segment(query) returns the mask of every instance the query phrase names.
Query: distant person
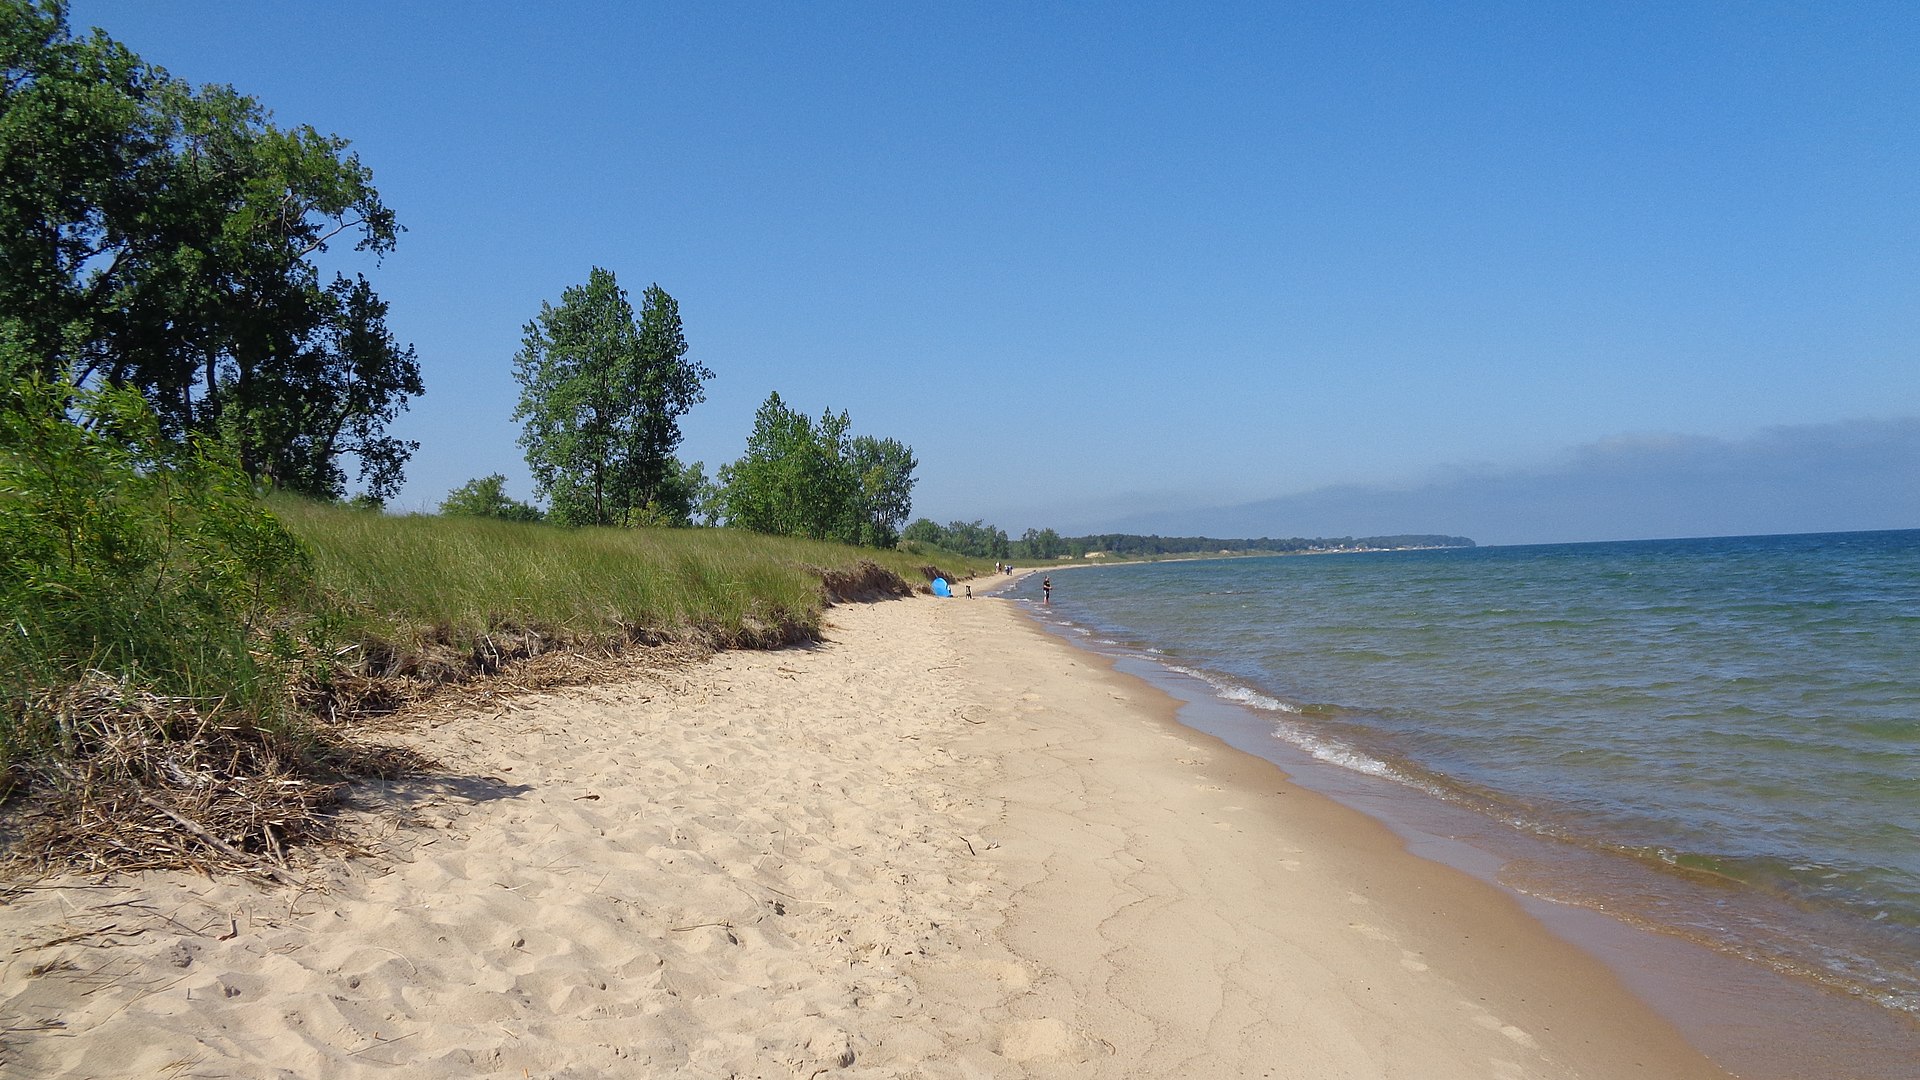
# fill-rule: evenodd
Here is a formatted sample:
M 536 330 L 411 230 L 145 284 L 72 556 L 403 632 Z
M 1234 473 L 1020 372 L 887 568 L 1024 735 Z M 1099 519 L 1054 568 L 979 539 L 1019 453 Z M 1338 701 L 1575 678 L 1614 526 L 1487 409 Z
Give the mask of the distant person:
M 1050 605 L 1051 587 L 1052 589 L 1050 577 L 1045 577 L 1042 582 L 1043 598 L 1043 604 Z
M 965 590 L 965 595 L 967 599 L 971 600 L 973 596 L 970 583 L 964 586 Z

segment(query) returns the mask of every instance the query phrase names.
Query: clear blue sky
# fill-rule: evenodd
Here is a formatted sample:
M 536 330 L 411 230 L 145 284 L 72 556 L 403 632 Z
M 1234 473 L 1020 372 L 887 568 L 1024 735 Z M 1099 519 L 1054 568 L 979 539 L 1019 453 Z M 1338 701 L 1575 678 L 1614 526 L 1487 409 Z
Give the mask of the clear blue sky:
M 716 466 L 741 454 L 755 408 L 772 389 L 806 412 L 848 408 L 855 432 L 903 439 L 920 457 L 915 515 L 1080 532 L 1120 527 L 1196 533 L 1208 522 L 1274 535 L 1456 530 L 1489 542 L 1920 525 L 1920 5 L 1902 3 L 932 5 L 79 2 L 72 11 L 188 81 L 233 83 L 277 116 L 349 138 L 409 233 L 371 277 L 420 357 L 427 388 L 398 429 L 421 443 L 399 506 L 430 509 L 452 486 L 496 470 L 531 495 L 516 439 L 510 364 L 524 321 L 600 264 L 633 293 L 656 281 L 680 301 L 692 352 L 718 375 L 684 424 L 684 457 Z M 1584 519 L 1561 505 L 1624 447 L 1634 449 L 1628 480 L 1593 484 Z

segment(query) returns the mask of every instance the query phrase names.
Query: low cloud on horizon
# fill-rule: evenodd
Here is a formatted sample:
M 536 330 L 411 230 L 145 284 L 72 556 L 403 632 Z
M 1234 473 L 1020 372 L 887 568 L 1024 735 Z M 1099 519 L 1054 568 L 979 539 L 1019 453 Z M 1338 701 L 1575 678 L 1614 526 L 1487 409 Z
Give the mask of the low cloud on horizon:
M 1462 470 L 1408 487 L 1345 485 L 1230 506 L 1129 515 L 1106 530 L 1231 538 L 1439 533 L 1468 536 L 1483 544 L 1519 544 L 1678 537 L 1920 528 L 1920 417 L 1775 427 L 1738 440 L 1676 435 L 1618 437 L 1575 448 L 1547 467 L 1523 471 Z

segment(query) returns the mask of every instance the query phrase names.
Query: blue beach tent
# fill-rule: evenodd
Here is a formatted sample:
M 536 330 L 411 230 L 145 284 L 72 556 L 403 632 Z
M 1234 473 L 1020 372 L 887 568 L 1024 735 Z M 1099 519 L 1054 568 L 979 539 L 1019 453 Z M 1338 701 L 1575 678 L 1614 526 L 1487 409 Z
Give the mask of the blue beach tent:
M 933 594 L 938 597 L 950 598 L 952 594 L 949 586 L 945 579 L 941 577 L 936 577 L 933 581 L 931 587 Z

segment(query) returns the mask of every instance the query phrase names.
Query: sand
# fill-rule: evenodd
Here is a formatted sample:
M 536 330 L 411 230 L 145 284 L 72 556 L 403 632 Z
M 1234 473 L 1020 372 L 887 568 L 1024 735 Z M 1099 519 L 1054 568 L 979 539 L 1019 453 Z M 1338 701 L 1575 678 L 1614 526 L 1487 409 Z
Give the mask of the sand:
M 304 890 L 179 874 L 45 881 L 7 892 L 0 912 L 0 1075 L 207 1077 L 928 1077 L 1673 1078 L 1722 1076 L 1593 959 L 1550 934 L 1497 889 L 1412 855 L 1372 820 L 1289 784 L 1276 768 L 1179 726 L 1165 696 L 1042 633 L 1010 601 L 920 598 L 832 609 L 825 644 L 770 653 L 728 653 L 687 672 L 645 673 L 450 718 L 408 737 L 450 765 L 447 776 L 360 788 L 354 799 L 372 856 L 303 864 Z

